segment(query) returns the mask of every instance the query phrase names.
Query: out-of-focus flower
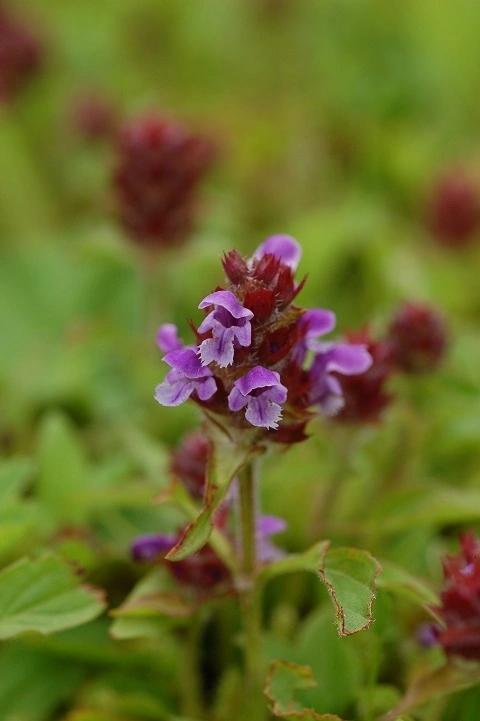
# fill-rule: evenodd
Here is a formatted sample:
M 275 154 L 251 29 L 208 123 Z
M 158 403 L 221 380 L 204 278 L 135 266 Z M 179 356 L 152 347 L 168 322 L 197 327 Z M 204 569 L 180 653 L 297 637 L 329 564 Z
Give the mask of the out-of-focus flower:
M 152 534 L 138 537 L 131 546 L 132 557 L 138 562 L 163 562 L 171 574 L 178 582 L 192 587 L 201 592 L 222 584 L 230 583 L 231 577 L 230 572 L 211 546 L 207 544 L 201 549 L 184 560 L 173 563 L 165 560 L 165 556 L 180 538 L 180 534 L 175 535 L 165 534 Z
M 302 254 L 298 242 L 286 235 L 275 235 L 265 240 L 249 259 L 243 259 L 235 249 L 224 256 L 223 265 L 227 278 L 225 288 L 218 288 L 202 300 L 199 307 L 208 313 L 196 330 L 198 359 L 195 365 L 193 345 L 188 347 L 190 354 L 188 360 L 185 350 L 170 350 L 163 359 L 174 369 L 157 388 L 155 398 L 164 405 L 176 405 L 190 397 L 221 421 L 234 429 L 256 430 L 259 438 L 284 443 L 293 443 L 304 439 L 306 422 L 318 411 L 328 415 L 337 411 L 342 402 L 342 390 L 338 377 L 364 373 L 373 362 L 363 341 L 339 344 L 319 341 L 319 337 L 333 330 L 336 316 L 330 311 L 319 309 L 306 310 L 293 304 L 305 281 L 295 282 L 295 272 Z M 166 350 L 181 342 L 170 324 L 158 342 Z M 208 383 L 208 394 L 198 385 L 199 381 Z M 209 374 L 202 376 L 201 368 Z
M 428 305 L 410 302 L 403 305 L 395 312 L 387 333 L 387 339 L 392 348 L 393 359 L 397 366 L 404 372 L 412 374 L 430 371 L 438 365 L 444 356 L 446 345 L 446 334 L 444 320 L 438 310 Z
M 476 182 L 463 169 L 454 169 L 445 174 L 434 187 L 429 204 L 427 221 L 429 229 L 436 240 L 442 245 L 454 248 L 466 246 L 474 239 L 480 228 L 480 190 Z
M 11 15 L 2 2 L 0 8 L 0 102 L 10 102 L 22 88 L 37 72 L 41 63 L 42 49 L 40 40 L 30 25 Z
M 178 448 L 172 454 L 170 464 L 170 469 L 173 475 L 181 481 L 193 497 L 202 498 L 204 493 L 205 481 L 207 467 L 207 463 L 211 445 L 209 439 L 203 434 L 199 432 L 192 432 L 185 437 Z
M 457 555 L 447 555 L 443 561 L 445 584 L 440 596 L 441 605 L 432 609 L 444 623 L 443 628 L 432 623 L 432 631 L 437 640 L 447 654 L 480 661 L 480 541 L 472 531 L 460 537 L 461 552 Z
M 196 212 L 197 188 L 213 161 L 214 152 L 212 143 L 206 138 L 192 134 L 180 124 L 152 113 L 133 120 L 120 129 L 116 150 L 117 159 L 113 182 L 118 217 L 127 235 L 139 244 L 151 247 L 171 246 L 183 242 L 193 229 Z
M 93 142 L 112 138 L 117 126 L 117 120 L 116 113 L 111 103 L 103 95 L 98 92 L 89 91 L 77 95 L 73 100 L 70 109 L 70 124 L 73 131 L 76 135 L 88 141 Z
M 287 522 L 282 518 L 269 515 L 261 515 L 258 519 L 256 531 L 256 538 L 257 550 L 256 548 L 257 559 L 262 563 L 271 563 L 281 558 L 286 554 L 283 550 L 272 543 L 270 536 L 282 533 L 287 529 Z
M 334 378 L 340 387 L 343 404 L 334 417 L 334 421 L 352 423 L 375 423 L 379 421 L 383 412 L 392 400 L 392 396 L 386 389 L 387 382 L 395 371 L 395 367 L 392 361 L 392 349 L 388 341 L 380 340 L 374 340 L 367 329 L 347 334 L 348 341 L 352 343 L 361 343 L 368 351 L 372 359 L 370 367 L 360 375 L 344 375 Z

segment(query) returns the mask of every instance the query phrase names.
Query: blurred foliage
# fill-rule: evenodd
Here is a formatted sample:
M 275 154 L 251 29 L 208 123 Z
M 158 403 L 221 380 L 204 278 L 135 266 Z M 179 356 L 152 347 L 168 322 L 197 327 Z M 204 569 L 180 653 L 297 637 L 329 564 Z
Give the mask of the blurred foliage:
M 300 570 L 268 581 L 265 608 L 265 658 L 311 665 L 317 686 L 299 693 L 301 704 L 360 721 L 369 721 L 396 704 L 408 681 L 422 668 L 439 664 L 439 649 L 421 649 L 415 635 L 441 582 L 440 555 L 456 549 L 458 530 L 480 529 L 480 283 L 480 237 L 464 249 L 444 249 L 435 242 L 425 222 L 430 189 L 445 167 L 464 166 L 480 177 L 478 68 L 480 64 L 480 4 L 466 0 L 227 0 L 15 0 L 10 7 L 34 27 L 44 47 L 41 71 L 0 114 L 0 330 L 0 559 L 3 567 L 29 555 L 35 565 L 46 548 L 84 571 L 86 582 L 105 590 L 109 609 L 119 608 L 138 583 L 161 584 L 129 560 L 129 544 L 140 533 L 176 531 L 186 520 L 180 508 L 151 501 L 169 482 L 168 453 L 199 420 L 194 407 L 164 408 L 153 402 L 153 389 L 164 373 L 154 338 L 157 324 L 176 321 L 187 339 L 189 318 L 198 319 L 197 302 L 222 280 L 219 257 L 233 246 L 246 256 L 268 233 L 292 233 L 304 247 L 301 269 L 309 273 L 301 304 L 334 309 L 340 332 L 366 325 L 382 333 L 396 304 L 405 299 L 431 302 L 442 311 L 448 324 L 449 350 L 443 366 L 426 376 L 398 379 L 391 385 L 396 397 L 380 425 L 347 429 L 317 421 L 307 442 L 265 459 L 262 507 L 289 522 L 280 545 L 298 554 L 325 537 L 335 545 L 358 545 L 384 562 L 370 631 L 351 638 L 337 638 L 331 604 L 316 578 Z M 188 621 L 158 613 L 98 620 L 48 637 L 30 632 L 0 645 L 0 716 L 6 721 L 193 721 L 186 657 L 191 630 Z M 218 163 L 203 188 L 198 228 L 186 247 L 164 251 L 153 277 L 147 277 L 139 249 L 129 244 L 116 224 L 109 182 L 115 158 L 110 142 L 89 143 L 73 130 L 74 100 L 87 90 L 100 94 L 123 120 L 153 107 L 211 136 L 218 145 Z M 241 688 L 238 647 L 239 622 L 234 602 L 208 604 L 196 628 L 203 693 L 219 721 L 237 719 Z M 470 689 L 430 705 L 422 719 L 466 721 L 478 718 L 478 689 Z

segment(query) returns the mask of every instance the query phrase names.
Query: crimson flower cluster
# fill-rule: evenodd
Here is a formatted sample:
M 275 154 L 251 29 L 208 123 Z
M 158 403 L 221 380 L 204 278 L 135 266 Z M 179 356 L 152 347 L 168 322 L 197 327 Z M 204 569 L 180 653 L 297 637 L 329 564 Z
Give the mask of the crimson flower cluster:
M 170 246 L 182 242 L 192 230 L 195 218 L 197 186 L 212 163 L 214 152 L 212 143 L 205 138 L 191 134 L 181 124 L 154 114 L 147 114 L 126 124 L 119 132 L 116 151 L 117 159 L 113 182 L 118 217 L 127 235 L 139 244 L 150 247 Z
M 397 309 L 390 324 L 387 335 L 387 340 L 391 344 L 393 359 L 397 367 L 402 371 L 408 374 L 415 374 L 424 373 L 431 370 L 437 366 L 443 358 L 446 347 L 446 340 L 445 325 L 442 315 L 435 309 L 428 305 L 416 303 L 406 303 Z
M 36 72 L 40 64 L 41 56 L 41 46 L 38 38 L 29 26 L 11 15 L 1 3 L 0 8 L 0 101 L 6 102 L 11 101 L 14 97 Z
M 395 310 L 385 334 L 375 339 L 367 328 L 347 334 L 346 338 L 350 343 L 363 343 L 372 357 L 372 364 L 363 374 L 339 377 L 343 395 L 344 403 L 338 414 L 334 417 L 334 421 L 340 423 L 377 423 L 393 399 L 393 395 L 388 390 L 388 382 L 392 376 L 400 373 L 410 375 L 424 374 L 435 369 L 443 358 L 447 343 L 444 319 L 437 309 L 422 303 L 406 302 Z
M 335 316 L 331 311 L 320 309 L 305 310 L 293 304 L 306 279 L 297 284 L 294 276 L 301 254 L 300 246 L 291 236 L 277 235 L 266 238 L 250 259 L 243 259 L 235 249 L 224 256 L 223 265 L 226 275 L 226 285 L 207 295 L 198 306 L 206 312 L 204 320 L 195 329 L 196 343 L 186 346 L 180 341 L 176 327 L 168 323 L 159 329 L 157 341 L 161 349 L 166 352 L 163 360 L 171 369 L 163 382 L 156 387 L 155 399 L 164 406 L 176 406 L 190 398 L 202 406 L 207 412 L 225 417 L 228 425 L 244 429 L 261 429 L 272 440 L 291 443 L 303 439 L 306 424 L 316 410 L 328 415 L 336 414 L 343 404 L 342 389 L 337 376 L 363 373 L 372 363 L 371 357 L 363 344 L 320 342 L 320 337 L 332 331 L 335 326 Z
M 434 238 L 442 245 L 452 248 L 460 248 L 470 244 L 480 229 L 480 191 L 477 184 L 463 169 L 454 169 L 446 173 L 438 182 L 433 190 L 429 205 L 427 223 Z
M 480 661 L 480 539 L 476 538 L 472 531 L 460 537 L 461 552 L 457 555 L 447 555 L 443 561 L 445 585 L 440 595 L 441 606 L 432 609 L 444 623 L 443 628 L 436 624 L 431 625 L 432 633 L 447 654 Z

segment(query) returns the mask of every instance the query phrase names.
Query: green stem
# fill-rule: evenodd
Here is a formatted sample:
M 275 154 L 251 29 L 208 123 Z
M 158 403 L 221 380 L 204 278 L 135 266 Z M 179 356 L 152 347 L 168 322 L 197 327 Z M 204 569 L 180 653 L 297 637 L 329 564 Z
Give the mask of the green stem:
M 203 626 L 203 618 L 198 614 L 192 618 L 190 625 L 186 629 L 186 637 L 185 652 L 183 656 L 182 671 L 181 675 L 182 683 L 182 704 L 183 712 L 186 717 L 197 718 L 203 718 L 204 714 L 199 654 L 201 638 L 201 634 Z
M 244 632 L 246 718 L 250 721 L 261 721 L 265 718 L 266 710 L 266 702 L 263 692 L 264 680 L 261 635 L 261 600 L 259 587 L 256 583 L 257 557 L 256 541 L 257 509 L 255 468 L 254 462 L 250 462 L 242 470 L 239 475 L 239 504 L 240 508 L 239 519 L 242 555 L 240 561 L 240 575 L 238 580 Z

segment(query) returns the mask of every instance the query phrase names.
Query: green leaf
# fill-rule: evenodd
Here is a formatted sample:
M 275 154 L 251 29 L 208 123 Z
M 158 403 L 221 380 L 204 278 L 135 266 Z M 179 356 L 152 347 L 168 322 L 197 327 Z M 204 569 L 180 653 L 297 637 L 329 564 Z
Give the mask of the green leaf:
M 347 636 L 368 628 L 373 621 L 372 612 L 372 604 L 375 597 L 376 578 L 381 570 L 380 564 L 366 551 L 350 548 L 339 548 L 325 552 L 323 563 L 320 569 L 320 576 L 327 586 L 330 595 L 337 611 L 337 623 L 338 631 L 341 636 Z
M 213 530 L 213 517 L 225 495 L 233 478 L 251 456 L 265 449 L 254 444 L 255 437 L 253 433 L 247 432 L 242 433 L 241 442 L 232 438 L 226 429 L 211 421 L 208 426 L 208 430 L 211 442 L 211 450 L 207 468 L 207 479 L 205 495 L 205 506 L 195 520 L 188 525 L 178 543 L 169 552 L 166 557 L 169 561 L 179 561 L 194 553 L 207 543 Z
M 180 619 L 190 615 L 193 610 L 179 592 L 178 588 L 173 585 L 166 568 L 160 567 L 154 569 L 140 580 L 120 607 L 109 612 L 115 619 L 109 633 L 115 638 L 120 639 L 145 637 L 150 638 L 158 638 L 164 636 L 166 631 L 167 615 L 171 618 Z
M 418 676 L 412 683 L 399 703 L 378 721 L 397 721 L 398 717 L 417 708 L 430 701 L 478 684 L 479 680 L 479 672 L 478 663 L 474 662 L 470 664 L 464 662 L 460 659 L 452 659 L 442 666 Z
M 286 661 L 276 661 L 271 664 L 265 690 L 265 694 L 272 702 L 271 712 L 276 716 L 292 721 L 341 721 L 338 716 L 330 714 L 319 714 L 311 709 L 304 708 L 295 698 L 295 691 L 314 687 L 316 684 L 310 667 L 301 665 Z
M 331 542 L 327 540 L 316 543 L 304 553 L 292 554 L 287 556 L 269 564 L 263 568 L 258 577 L 260 581 L 266 582 L 277 576 L 302 571 L 317 573 L 322 564 L 326 552 Z
M 306 707 L 312 707 L 319 713 L 336 713 L 342 715 L 354 701 L 363 682 L 362 672 L 358 660 L 358 652 L 355 643 L 356 639 L 346 639 L 340 637 L 332 620 L 331 608 L 324 604 L 305 619 L 296 633 L 294 655 L 290 656 L 281 655 L 276 657 L 289 659 L 311 667 L 317 686 L 299 692 L 298 697 Z
M 31 649 L 22 644 L 12 643 L 4 645 L 0 654 L 0 707 L 2 720 L 49 721 L 56 717 L 56 709 L 72 696 L 88 675 L 88 670 L 84 664 L 54 658 L 38 649 Z
M 51 633 L 81 624 L 94 618 L 102 612 L 105 606 L 101 591 L 80 586 L 67 564 L 55 556 L 48 554 L 37 560 L 22 559 L 3 570 L 0 574 L 0 638 L 5 639 L 30 630 L 45 634 Z
M 29 551 L 38 541 L 39 536 L 45 533 L 44 520 L 41 507 L 34 500 L 26 499 L 21 502 L 12 503 L 0 508 L 0 559 L 12 560 L 14 552 L 20 548 L 24 551 Z
M 382 573 L 379 575 L 377 583 L 378 587 L 399 595 L 403 596 L 417 603 L 422 606 L 429 605 L 440 605 L 439 598 L 432 588 L 424 581 L 414 576 L 397 564 L 387 561 L 381 561 Z
M 0 504 L 2 505 L 19 497 L 20 494 L 28 483 L 32 475 L 33 465 L 27 458 L 13 458 L 2 462 L 0 468 Z
M 438 484 L 430 484 L 421 488 L 409 489 L 391 494 L 375 513 L 374 520 L 377 527 L 383 532 L 400 532 L 420 526 L 440 526 L 475 522 L 480 519 L 480 491 L 466 488 L 458 489 Z
M 47 416 L 40 430 L 38 454 L 39 462 L 39 475 L 37 487 L 38 495 L 58 521 L 80 523 L 85 520 L 84 495 L 89 479 L 89 470 L 84 449 L 73 427 L 66 417 L 57 413 Z

